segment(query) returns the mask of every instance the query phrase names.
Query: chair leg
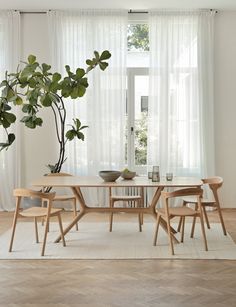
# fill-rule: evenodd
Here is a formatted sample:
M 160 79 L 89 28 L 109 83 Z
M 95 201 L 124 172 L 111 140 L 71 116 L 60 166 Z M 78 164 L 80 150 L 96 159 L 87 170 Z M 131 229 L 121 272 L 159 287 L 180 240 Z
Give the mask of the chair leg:
M 139 229 L 139 231 L 142 232 L 142 215 L 140 212 L 138 215 Z M 140 208 L 141 207 L 141 203 L 139 200 L 137 203 L 137 207 Z
M 196 221 L 196 217 L 193 217 L 193 221 L 192 226 L 190 237 L 193 238 L 194 237 L 194 233 Z
M 206 211 L 206 209 L 204 205 L 202 205 L 203 213 L 207 226 L 208 229 L 210 229 L 210 225 Z
M 223 216 L 221 210 L 221 209 L 218 203 L 216 203 L 216 205 L 218 212 L 219 216 L 223 231 L 224 235 L 227 235 L 226 228 L 224 223 Z
M 196 216 L 194 216 L 193 219 L 192 227 L 190 237 L 193 238 L 194 234 L 195 227 L 196 221 Z M 195 206 L 195 210 L 196 212 L 198 208 L 198 204 L 196 202 Z
M 158 213 L 157 219 L 156 226 L 155 230 L 154 235 L 153 245 L 156 246 L 157 241 L 157 237 L 160 223 L 160 219 L 161 217 Z
M 48 230 L 49 228 L 49 219 L 51 219 L 47 216 L 45 228 L 44 235 L 43 244 L 42 249 L 41 256 L 44 256 L 46 243 Z
M 205 250 L 208 251 L 208 248 L 207 243 L 205 230 L 203 216 L 201 212 L 200 214 L 200 218 L 202 233 L 204 241 Z
M 16 226 L 18 215 L 18 210 L 16 210 L 14 214 L 13 224 L 12 229 L 12 233 L 10 242 L 9 251 L 10 253 L 12 250 L 13 244 L 15 232 Z
M 37 218 L 36 217 L 34 218 L 35 228 L 36 242 L 37 243 L 39 243 L 38 229 L 37 222 Z
M 66 246 L 65 237 L 64 239 L 63 229 L 61 216 L 60 211 L 57 216 L 58 216 L 58 220 L 59 224 L 60 232 L 62 240 L 63 246 Z
M 109 222 L 109 231 L 112 232 L 113 220 L 113 212 L 110 213 Z M 111 200 L 110 205 L 111 208 L 115 207 L 114 206 L 114 201 Z
M 184 234 L 185 222 L 185 218 L 183 215 L 182 220 L 182 224 L 181 237 L 181 241 L 183 244 L 184 240 Z
M 139 229 L 139 231 L 142 232 L 142 217 L 140 212 L 138 215 Z
M 78 216 L 77 215 L 76 199 L 77 198 L 74 198 L 73 201 L 73 207 L 74 217 Z M 76 231 L 78 231 L 78 221 L 75 225 Z
M 180 217 L 178 225 L 177 232 L 180 232 L 181 231 L 182 221 L 182 217 Z
M 112 232 L 113 220 L 113 213 L 110 213 L 110 224 L 109 231 Z
M 179 224 L 178 225 L 177 232 L 180 232 L 181 231 L 182 217 L 180 217 Z M 183 206 L 186 206 L 187 202 L 185 201 L 183 201 Z
M 167 218 L 167 227 L 168 231 L 169 243 L 172 256 L 173 254 L 174 256 L 174 249 L 173 244 L 171 231 L 170 220 L 171 219 Z
M 44 226 L 45 218 L 46 217 L 42 217 L 42 221 L 41 222 L 42 226 Z M 41 207 L 45 207 L 45 202 L 46 201 L 42 200 L 41 205 Z
M 205 250 L 208 251 L 207 241 L 206 239 L 206 235 L 204 223 L 203 216 L 203 212 L 201 204 L 200 203 L 198 207 L 200 212 L 199 211 L 200 223 L 201 221 L 202 235 L 204 240 Z
M 142 213 L 140 214 L 141 218 L 141 223 L 143 226 L 144 222 L 144 214 Z

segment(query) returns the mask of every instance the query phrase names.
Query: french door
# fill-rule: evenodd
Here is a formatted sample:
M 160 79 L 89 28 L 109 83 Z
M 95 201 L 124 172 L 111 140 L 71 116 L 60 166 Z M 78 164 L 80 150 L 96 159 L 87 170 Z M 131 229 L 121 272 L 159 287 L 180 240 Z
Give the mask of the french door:
M 126 118 L 126 161 L 128 169 L 135 170 L 139 174 L 146 174 L 147 168 L 147 127 L 148 105 L 148 97 L 149 85 L 148 68 L 128 68 L 127 75 L 127 95 Z

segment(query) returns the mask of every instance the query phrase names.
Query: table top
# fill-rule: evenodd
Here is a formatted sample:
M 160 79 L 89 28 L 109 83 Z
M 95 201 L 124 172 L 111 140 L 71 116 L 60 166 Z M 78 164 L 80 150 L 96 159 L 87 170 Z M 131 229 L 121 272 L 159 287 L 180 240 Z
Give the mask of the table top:
M 114 182 L 107 182 L 103 181 L 103 179 L 98 176 L 44 176 L 32 182 L 32 186 L 36 186 L 45 187 L 49 186 L 58 187 L 164 187 L 187 187 L 200 186 L 204 183 L 198 178 L 194 177 L 173 177 L 173 181 L 167 181 L 165 177 L 161 177 L 159 182 L 152 182 L 152 180 L 147 178 L 147 176 L 138 176 L 130 180 L 125 180 L 120 178 Z

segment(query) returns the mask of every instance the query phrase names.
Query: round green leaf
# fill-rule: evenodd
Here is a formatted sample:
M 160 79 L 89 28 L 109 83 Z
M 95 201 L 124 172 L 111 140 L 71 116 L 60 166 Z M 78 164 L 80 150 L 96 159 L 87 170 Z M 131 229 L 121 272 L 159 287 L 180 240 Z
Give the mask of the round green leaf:
M 29 55 L 28 58 L 28 63 L 31 64 L 35 63 L 36 60 L 36 56 L 32 55 Z

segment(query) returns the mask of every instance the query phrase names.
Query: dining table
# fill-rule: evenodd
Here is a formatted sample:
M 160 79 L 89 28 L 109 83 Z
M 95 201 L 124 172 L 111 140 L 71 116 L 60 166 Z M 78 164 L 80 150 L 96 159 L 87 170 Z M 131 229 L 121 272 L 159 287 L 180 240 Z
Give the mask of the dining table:
M 200 187 L 203 183 L 200 178 L 192 177 L 182 177 L 174 176 L 172 180 L 168 181 L 165 177 L 160 177 L 159 182 L 154 182 L 146 176 L 137 176 L 130 180 L 125 180 L 120 178 L 113 182 L 107 182 L 98 176 L 42 176 L 42 177 L 32 182 L 32 186 L 36 187 L 40 187 L 43 189 L 50 187 L 63 188 L 70 188 L 76 197 L 80 205 L 79 214 L 73 218 L 73 220 L 64 228 L 64 236 L 68 233 L 77 222 L 85 215 L 91 213 L 111 213 L 119 212 L 143 214 L 151 214 L 156 220 L 157 216 L 156 209 L 157 204 L 160 199 L 161 193 L 164 189 L 169 188 L 177 189 L 191 187 Z M 111 207 L 103 205 L 97 206 L 92 206 L 87 203 L 86 202 L 81 189 L 84 188 L 105 188 L 109 189 L 116 188 L 127 188 L 125 187 L 147 188 L 145 189 L 153 188 L 153 194 L 148 205 L 140 207 Z M 178 243 L 178 241 L 175 235 L 176 231 L 172 227 L 172 235 L 174 240 Z M 162 219 L 161 225 L 165 231 L 167 231 L 166 222 Z M 59 242 L 62 236 L 59 236 L 55 242 Z

